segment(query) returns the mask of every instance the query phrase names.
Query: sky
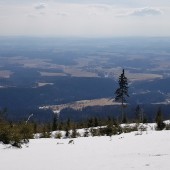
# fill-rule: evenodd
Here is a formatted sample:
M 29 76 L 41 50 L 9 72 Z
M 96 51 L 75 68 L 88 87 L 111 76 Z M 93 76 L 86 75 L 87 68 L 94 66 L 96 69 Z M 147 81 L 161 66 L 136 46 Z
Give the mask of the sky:
M 162 36 L 166 37 L 170 36 L 170 0 L 0 0 L 0 36 L 39 36 L 74 37 L 97 37 L 142 36 Z

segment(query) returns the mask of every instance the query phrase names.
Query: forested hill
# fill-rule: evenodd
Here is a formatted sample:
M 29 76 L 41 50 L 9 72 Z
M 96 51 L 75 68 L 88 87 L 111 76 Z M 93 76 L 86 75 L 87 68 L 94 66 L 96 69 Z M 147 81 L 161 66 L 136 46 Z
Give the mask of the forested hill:
M 9 116 L 13 119 L 24 118 L 30 113 L 34 112 L 35 114 L 34 118 L 37 120 L 51 120 L 53 116 L 52 112 L 48 110 L 48 111 L 39 110 L 37 107 L 47 105 L 54 105 L 72 102 L 82 100 L 94 99 L 107 97 L 108 98 L 114 97 L 114 92 L 117 87 L 117 82 L 111 79 L 105 78 L 86 78 L 64 77 L 54 77 L 56 79 L 48 78 L 49 82 L 53 83 L 53 85 L 47 85 L 40 87 L 18 87 L 0 88 L 0 96 L 1 106 L 7 107 Z M 161 105 L 161 102 L 165 102 L 168 98 L 169 89 L 163 87 L 169 83 L 169 79 L 163 79 L 165 80 L 146 81 L 142 83 L 141 82 L 135 83 L 129 85 L 129 90 L 130 96 L 127 100 L 130 106 L 126 110 L 126 111 L 130 118 L 134 116 L 135 108 L 138 104 L 143 105 L 145 113 L 147 114 L 150 120 L 153 120 L 153 116 L 159 106 L 154 104 L 158 103 Z M 87 109 L 81 111 L 67 110 L 62 111 L 61 119 L 66 119 L 69 117 L 78 120 L 82 118 L 87 118 L 91 116 L 107 117 L 108 116 L 115 116 L 120 112 L 119 108 L 115 106 L 110 107 L 106 106 L 104 107 L 90 107 Z M 162 105 L 164 109 L 166 118 L 168 117 L 169 109 L 168 105 Z M 160 86 L 156 85 L 160 84 Z

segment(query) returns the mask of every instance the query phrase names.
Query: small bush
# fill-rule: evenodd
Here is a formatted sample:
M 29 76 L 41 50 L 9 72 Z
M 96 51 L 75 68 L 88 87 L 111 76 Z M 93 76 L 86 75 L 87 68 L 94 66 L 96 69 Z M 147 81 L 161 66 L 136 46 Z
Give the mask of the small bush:
M 51 137 L 51 133 L 49 132 L 43 132 L 42 134 L 41 132 L 40 138 L 50 138 Z
M 146 129 L 148 128 L 143 125 L 139 125 L 138 128 L 138 130 L 142 132 L 148 130 Z
M 0 128 L 0 141 L 5 144 L 10 144 L 11 139 L 11 135 L 12 135 L 10 130 L 9 127 L 10 126 L 5 125 L 1 125 Z
M 166 124 L 162 122 L 163 123 L 157 123 L 156 130 L 164 130 L 162 129 L 166 128 Z
M 136 125 L 135 126 L 125 125 L 122 129 L 123 133 L 129 133 L 134 131 L 138 131 L 138 129 Z
M 91 128 L 90 131 L 91 135 L 94 136 L 100 136 L 101 134 L 100 135 L 100 130 L 99 129 L 95 129 Z
M 166 130 L 170 130 L 170 124 L 166 124 L 165 128 Z
M 70 135 L 71 138 L 77 138 L 78 134 L 76 129 L 74 128 L 72 131 L 72 133 Z
M 77 133 L 77 137 L 81 137 L 81 135 L 78 131 Z
M 117 125 L 115 126 L 113 126 L 113 135 L 118 135 L 122 133 L 123 131 L 121 126 Z
M 70 132 L 68 128 L 66 128 L 65 131 L 65 138 L 70 138 Z
M 62 138 L 62 136 L 61 132 L 57 132 L 59 133 L 56 133 L 55 138 L 60 139 Z
M 99 134 L 100 132 L 101 136 L 106 136 L 104 135 L 111 136 L 113 133 L 113 129 L 109 127 L 104 127 L 106 128 L 100 128 L 99 130 Z
M 33 139 L 33 127 L 30 126 L 32 125 L 26 124 L 21 124 L 20 126 L 20 130 L 19 131 L 21 132 L 19 132 L 22 136 L 22 138 L 26 144 L 27 143 L 29 142 L 29 139 Z
M 89 136 L 89 132 L 87 128 L 86 130 L 85 128 L 84 137 L 88 137 Z
M 25 143 L 28 143 L 30 138 L 33 138 L 33 134 L 30 127 L 24 124 L 18 124 L 10 125 L 9 123 L 5 122 L 1 123 L 0 124 L 0 141 L 4 144 L 9 144 L 16 147 L 21 148 L 21 145 Z

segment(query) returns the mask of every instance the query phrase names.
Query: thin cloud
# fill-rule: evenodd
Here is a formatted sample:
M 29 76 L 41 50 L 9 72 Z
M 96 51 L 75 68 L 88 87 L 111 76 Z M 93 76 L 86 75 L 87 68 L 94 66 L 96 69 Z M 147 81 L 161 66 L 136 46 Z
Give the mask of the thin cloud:
M 37 16 L 33 14 L 28 14 L 27 16 L 30 18 L 36 18 Z
M 69 14 L 65 12 L 59 12 L 57 13 L 56 14 L 56 15 L 64 17 L 67 17 Z
M 113 9 L 111 5 L 101 4 L 94 4 L 92 5 L 88 5 L 87 8 L 89 12 L 87 13 L 91 16 L 96 16 L 103 15 L 107 13 L 110 13 L 108 12 L 113 10 Z
M 133 16 L 151 16 L 162 15 L 163 13 L 160 9 L 156 8 L 152 8 L 146 7 L 145 8 L 137 9 L 133 11 L 130 15 Z
M 150 7 L 147 7 L 143 8 L 139 8 L 127 11 L 123 13 L 117 14 L 118 17 L 122 17 L 133 16 L 145 17 L 146 16 L 155 16 L 162 15 L 163 13 L 163 11 L 157 8 Z
M 46 8 L 47 5 L 45 3 L 42 3 L 35 5 L 35 9 L 39 10 L 42 9 Z
M 45 14 L 47 13 L 43 12 L 38 13 L 42 16 L 47 15 Z
M 88 8 L 91 8 L 101 10 L 105 10 L 106 11 L 111 9 L 112 7 L 110 5 L 102 4 L 92 4 L 94 5 L 89 5 Z

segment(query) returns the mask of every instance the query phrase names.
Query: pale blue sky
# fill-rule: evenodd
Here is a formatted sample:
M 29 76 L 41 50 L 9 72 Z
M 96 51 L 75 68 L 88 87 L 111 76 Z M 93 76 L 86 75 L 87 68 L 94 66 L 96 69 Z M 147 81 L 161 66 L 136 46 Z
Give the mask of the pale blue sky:
M 65 36 L 88 37 L 103 37 L 126 36 L 170 36 L 170 24 L 169 20 L 170 16 L 170 1 L 166 0 L 28 0 L 0 0 L 0 35 L 17 35 L 40 36 Z

